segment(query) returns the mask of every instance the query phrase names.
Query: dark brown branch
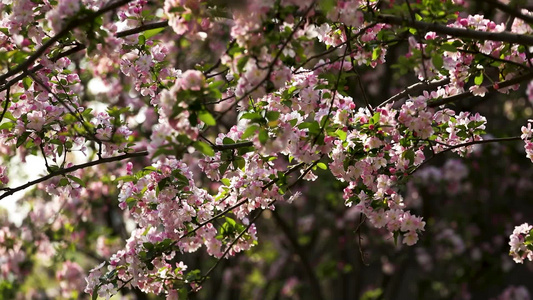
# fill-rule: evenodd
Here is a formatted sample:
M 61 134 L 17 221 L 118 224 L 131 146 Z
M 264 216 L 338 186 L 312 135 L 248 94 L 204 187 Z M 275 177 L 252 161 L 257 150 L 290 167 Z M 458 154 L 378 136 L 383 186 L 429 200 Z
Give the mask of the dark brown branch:
M 523 75 L 515 77 L 515 78 L 497 83 L 498 88 L 496 90 L 495 85 L 485 86 L 490 94 L 500 89 L 506 88 L 520 83 L 524 81 L 533 79 L 533 73 L 528 73 Z M 475 96 L 469 91 L 463 93 L 445 98 L 429 102 L 427 107 L 435 107 L 471 97 Z
M 460 49 L 457 49 L 459 52 L 472 54 L 477 55 L 481 55 L 496 62 L 500 62 L 504 64 L 508 64 L 513 65 L 524 70 L 529 71 L 531 70 L 531 67 L 529 67 L 520 63 L 510 60 L 500 58 L 489 55 L 482 52 L 477 49 L 476 50 L 476 51 Z M 527 53 L 526 51 L 526 55 L 527 57 Z
M 56 100 L 66 109 L 68 110 L 70 114 L 78 120 L 82 126 L 87 132 L 87 134 L 91 136 L 99 145 L 102 141 L 95 136 L 94 132 L 92 132 L 89 127 L 88 129 L 86 122 L 82 119 L 81 113 L 80 115 L 78 111 L 72 104 L 72 106 L 77 110 L 75 111 L 64 101 L 45 84 L 36 76 L 32 73 L 24 71 L 26 72 L 23 73 L 28 73 L 29 76 L 38 84 L 49 93 L 53 95 Z M 65 89 L 62 87 L 66 95 L 68 96 Z M 99 156 L 100 158 L 100 153 Z
M 312 60 L 315 59 L 319 58 L 335 51 L 351 41 L 356 39 L 359 37 L 369 29 L 377 25 L 377 24 L 378 23 L 374 22 L 360 29 L 356 34 L 348 38 L 347 39 L 346 41 L 339 44 L 335 46 L 330 47 L 330 48 L 323 52 L 309 57 L 303 62 L 296 67 L 295 68 L 296 71 L 303 67 L 304 66 Z
M 486 2 L 500 10 L 515 18 L 521 19 L 526 22 L 532 24 L 533 24 L 533 17 L 529 15 L 525 15 L 523 14 L 518 10 L 497 0 L 485 0 L 485 3 Z
M 441 154 L 460 148 L 478 144 L 496 143 L 501 142 L 516 141 L 521 140 L 521 136 L 514 136 L 516 137 L 498 138 L 497 138 L 486 140 L 473 141 L 465 143 L 452 146 L 450 146 L 442 151 L 435 154 L 429 158 L 425 160 L 419 165 L 407 174 L 411 175 L 438 155 Z
M 219 213 L 207 220 L 199 224 L 197 227 L 190 231 L 185 234 L 179 238 L 180 240 L 185 237 L 189 236 L 207 224 L 225 215 L 234 209 L 248 202 L 250 200 L 247 198 L 238 202 L 232 206 Z M 286 171 L 285 171 L 284 175 L 288 175 L 297 170 L 302 166 L 304 165 L 304 163 L 300 163 L 298 164 L 293 166 Z M 263 191 L 274 184 L 280 179 L 276 178 L 266 183 L 262 188 Z
M 279 214 L 277 211 L 272 211 L 272 215 L 277 224 L 280 228 L 287 239 L 290 243 L 296 255 L 298 256 L 302 266 L 304 269 L 309 281 L 309 286 L 314 295 L 316 299 L 324 299 L 320 284 L 320 282 L 316 276 L 315 272 L 305 251 L 302 247 L 293 233 L 293 231 L 287 223 Z
M 412 20 L 409 19 L 391 15 L 381 15 L 376 18 L 380 22 L 393 25 L 406 26 L 425 31 L 433 31 L 440 34 L 444 34 L 459 38 L 469 38 L 479 40 L 488 40 L 504 42 L 518 44 L 528 46 L 533 46 L 533 36 L 527 35 L 517 34 L 506 32 L 489 32 L 460 28 L 449 27 L 444 24 L 436 23 L 430 23 Z
M 65 57 L 80 51 L 86 49 L 86 45 L 84 45 L 79 44 L 74 47 L 66 51 L 61 53 L 50 59 L 53 62 L 55 62 L 61 58 Z M 10 80 L 0 87 L 0 92 L 7 89 L 21 80 L 27 76 L 26 72 L 19 75 Z M 33 73 L 35 73 L 43 68 L 44 67 L 40 64 L 39 64 L 29 70 L 28 72 Z
M 345 25 L 344 28 L 346 33 L 347 43 L 346 41 L 347 47 L 347 51 L 350 53 L 349 58 L 351 64 L 352 70 L 357 77 L 357 80 L 358 84 L 363 96 L 363 98 L 367 107 L 373 116 L 374 112 L 366 94 L 365 88 L 363 86 L 360 74 L 357 71 L 355 63 L 353 58 L 351 54 L 352 50 L 351 43 L 349 42 L 351 37 L 349 28 Z
M 40 47 L 29 57 L 22 63 L 18 65 L 13 69 L 9 71 L 5 74 L 0 76 L 0 83 L 4 83 L 7 78 L 20 72 L 26 70 L 30 69 L 33 63 L 40 57 L 54 44 L 62 38 L 69 34 L 73 30 L 78 27 L 84 24 L 93 20 L 99 16 L 103 14 L 116 9 L 132 1 L 133 0 L 120 0 L 110 4 L 99 10 L 88 14 L 83 18 L 71 20 L 61 31 L 52 37 Z
M 140 151 L 142 152 L 129 153 L 119 156 L 99 159 L 97 160 L 73 166 L 68 168 L 58 170 L 40 178 L 29 182 L 20 186 L 13 188 L 1 188 L 0 191 L 6 191 L 0 196 L 0 200 L 17 192 L 25 189 L 36 184 L 43 182 L 56 176 L 63 175 L 73 172 L 77 170 L 82 169 L 93 166 L 107 163 L 112 162 L 119 161 L 130 158 L 147 156 L 149 152 L 145 151 Z
M 7 111 L 10 100 L 10 88 L 8 88 L 6 92 L 6 98 L 4 100 L 5 102 L 3 110 L 0 116 L 0 123 L 1 123 Z
M 160 28 L 164 27 L 163 24 L 168 27 L 166 21 L 159 22 L 148 24 L 143 25 L 136 28 L 118 32 L 116 34 L 117 37 L 123 37 L 145 31 L 151 29 Z M 70 55 L 86 49 L 86 45 L 79 44 L 74 47 L 66 51 L 61 53 L 50 59 L 53 62 L 55 62 L 61 58 L 66 57 Z M 21 74 L 10 80 L 0 87 L 0 92 L 6 89 L 26 77 L 26 74 Z M 28 72 L 35 73 L 43 68 L 42 64 L 38 64 Z
M 458 148 L 467 147 L 472 145 L 481 144 L 492 143 L 499 142 L 514 141 L 521 140 L 521 136 L 514 136 L 516 137 L 498 138 L 497 138 L 486 140 L 473 141 L 465 143 L 452 146 L 449 147 L 442 151 L 437 153 L 438 154 L 447 152 Z
M 245 141 L 247 142 L 242 142 L 230 144 L 216 145 L 212 145 L 212 148 L 216 151 L 230 150 L 242 148 L 249 147 L 253 146 L 253 142 L 249 141 Z
M 284 50 L 292 39 L 297 30 L 305 21 L 307 16 L 314 6 L 317 0 L 314 0 L 309 6 L 303 14 L 301 20 L 297 23 L 292 31 L 284 42 L 281 46 L 274 58 L 267 68 L 268 71 L 265 77 L 256 85 L 251 89 L 247 91 L 244 95 L 239 98 L 228 108 L 224 111 L 219 114 L 215 119 L 218 120 L 229 111 L 235 107 L 241 100 L 245 99 L 265 83 L 267 82 L 277 62 Z M 226 100 L 235 97 L 234 95 L 224 99 Z
M 345 58 L 347 55 L 348 49 L 348 45 L 345 49 L 344 53 L 337 76 L 332 95 L 331 100 L 331 104 L 330 104 L 327 116 L 324 121 L 324 123 L 321 127 L 319 133 L 315 138 L 313 141 L 312 145 L 315 145 L 319 138 L 321 134 L 322 135 L 324 131 L 328 121 L 331 115 L 333 107 L 337 93 L 340 82 L 340 78 L 342 74 Z
M 401 92 L 395 95 L 381 103 L 378 107 L 382 107 L 389 103 L 393 103 L 407 97 L 412 94 L 418 94 L 426 90 L 432 90 L 441 86 L 448 84 L 450 81 L 449 77 L 441 80 L 433 82 L 420 82 L 412 85 L 407 88 Z
M 244 230 L 229 244 L 227 248 L 224 252 L 223 254 L 216 262 L 206 273 L 202 278 L 200 281 L 201 282 L 205 281 L 208 277 L 214 270 L 219 264 L 222 260 L 222 259 L 226 257 L 229 252 L 236 243 L 250 228 L 254 223 L 261 215 L 264 210 L 265 209 L 261 209 L 250 221 L 250 222 Z
M 120 38 L 124 37 L 138 33 L 148 30 L 162 28 L 164 28 L 168 26 L 168 21 L 164 20 L 166 21 L 163 21 L 152 23 L 142 25 L 138 27 L 122 31 L 116 33 L 115 36 Z

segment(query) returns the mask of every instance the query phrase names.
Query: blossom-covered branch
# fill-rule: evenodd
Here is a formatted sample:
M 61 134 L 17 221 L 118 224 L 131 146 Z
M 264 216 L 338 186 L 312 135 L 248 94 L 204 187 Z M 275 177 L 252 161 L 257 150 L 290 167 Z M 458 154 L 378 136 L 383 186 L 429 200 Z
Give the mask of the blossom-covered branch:
M 67 174 L 78 170 L 87 168 L 89 167 L 112 162 L 119 161 L 131 158 L 147 156 L 149 152 L 143 151 L 139 152 L 127 153 L 123 155 L 112 157 L 103 158 L 93 161 L 60 169 L 52 172 L 47 175 L 31 181 L 25 184 L 16 187 L 10 188 L 8 187 L 0 188 L 0 191 L 5 191 L 0 196 L 0 200 L 12 195 L 17 192 L 25 189 L 32 186 L 50 179 L 54 177 Z

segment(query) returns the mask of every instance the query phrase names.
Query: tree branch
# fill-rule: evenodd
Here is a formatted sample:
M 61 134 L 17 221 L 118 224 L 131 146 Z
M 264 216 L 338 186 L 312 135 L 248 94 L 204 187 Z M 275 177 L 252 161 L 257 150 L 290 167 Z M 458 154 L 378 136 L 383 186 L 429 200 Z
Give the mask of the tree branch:
M 497 138 L 486 140 L 473 141 L 465 143 L 452 146 L 450 146 L 442 151 L 436 153 L 432 156 L 429 158 L 425 160 L 419 165 L 407 174 L 411 175 L 416 171 L 435 157 L 440 154 L 445 153 L 458 148 L 467 147 L 473 145 L 480 144 L 493 143 L 522 140 L 520 136 L 514 136 L 516 137 L 498 138 Z
M 120 0 L 110 4 L 103 8 L 95 12 L 89 14 L 82 18 L 78 19 L 71 20 L 61 31 L 52 37 L 40 47 L 29 57 L 22 63 L 18 65 L 13 69 L 9 71 L 5 74 L 0 76 L 0 83 L 4 83 L 7 78 L 20 72 L 29 69 L 33 63 L 47 51 L 51 46 L 69 33 L 76 28 L 86 23 L 91 21 L 101 15 L 108 12 L 118 8 L 132 1 L 133 0 Z
M 533 17 L 529 15 L 525 15 L 520 12 L 520 11 L 505 4 L 497 0 L 486 0 L 484 1 L 488 3 L 491 5 L 515 18 L 521 19 L 526 22 L 532 24 L 533 22 Z
M 314 0 L 309 6 L 306 10 L 302 16 L 301 20 L 297 23 L 292 31 L 284 42 L 279 49 L 271 63 L 267 67 L 268 71 L 265 77 L 256 85 L 251 89 L 247 91 L 244 95 L 239 98 L 224 111 L 219 114 L 216 118 L 217 121 L 226 113 L 232 109 L 242 100 L 246 98 L 250 95 L 265 83 L 267 82 L 278 60 L 286 47 L 294 36 L 298 28 L 303 24 L 306 19 L 306 17 L 314 6 L 317 0 Z M 225 100 L 231 99 L 231 98 L 235 97 L 235 94 L 231 96 L 226 98 Z
M 533 46 L 533 36 L 527 35 L 517 34 L 506 32 L 489 32 L 460 28 L 449 27 L 444 24 L 422 22 L 391 15 L 381 15 L 376 18 L 380 22 L 393 25 L 406 26 L 425 31 L 433 31 L 437 33 L 449 35 L 455 37 L 476 39 L 477 40 L 487 40 L 498 41 L 517 44 L 528 46 Z
M 62 175 L 73 172 L 77 170 L 82 169 L 93 166 L 111 162 L 119 161 L 130 158 L 147 156 L 149 152 L 145 151 L 140 151 L 142 152 L 129 153 L 119 156 L 99 159 L 94 161 L 89 162 L 58 170 L 40 178 L 29 182 L 20 186 L 13 188 L 0 188 L 0 191 L 6 191 L 0 196 L 0 200 L 9 196 L 17 192 L 25 189 L 29 187 L 47 180 L 59 175 Z
M 242 148 L 249 147 L 253 146 L 253 142 L 249 141 L 245 141 L 247 142 L 242 142 L 230 144 L 214 145 L 210 146 L 214 149 L 213 150 L 217 151 L 230 150 Z
M 485 86 L 490 94 L 491 93 L 504 88 L 509 87 L 513 85 L 518 84 L 524 81 L 533 79 L 533 73 L 529 73 L 504 81 L 497 83 L 497 88 L 495 88 L 495 85 Z M 433 101 L 428 103 L 428 107 L 436 107 L 453 102 L 474 96 L 471 91 L 468 91 L 463 93 L 448 97 Z
M 278 213 L 277 211 L 272 211 L 272 215 L 277 224 L 281 229 L 283 233 L 287 239 L 290 243 L 295 253 L 300 259 L 301 264 L 304 269 L 309 281 L 309 285 L 316 299 L 324 299 L 319 280 L 318 280 L 305 251 L 301 246 L 298 241 L 290 227 L 285 221 Z
M 407 97 L 412 94 L 418 94 L 426 90 L 432 90 L 440 86 L 447 85 L 450 81 L 449 77 L 441 80 L 433 82 L 419 82 L 408 87 L 401 92 L 391 97 L 377 106 L 382 107 L 389 103 L 393 103 L 397 101 Z
M 168 26 L 168 20 L 163 20 L 165 21 L 161 21 L 142 25 L 138 27 L 122 31 L 116 33 L 115 36 L 120 38 L 124 37 L 138 33 L 148 30 L 160 28 L 164 28 Z
M 50 59 L 52 62 L 56 62 L 58 60 L 63 57 L 65 57 L 80 51 L 86 49 L 86 45 L 79 44 L 74 47 L 68 50 L 57 55 Z M 26 72 L 23 73 L 6 82 L 0 88 L 0 92 L 7 89 L 21 80 L 27 76 Z M 29 70 L 28 72 L 31 73 L 35 73 L 43 68 L 44 67 L 40 64 L 39 64 Z

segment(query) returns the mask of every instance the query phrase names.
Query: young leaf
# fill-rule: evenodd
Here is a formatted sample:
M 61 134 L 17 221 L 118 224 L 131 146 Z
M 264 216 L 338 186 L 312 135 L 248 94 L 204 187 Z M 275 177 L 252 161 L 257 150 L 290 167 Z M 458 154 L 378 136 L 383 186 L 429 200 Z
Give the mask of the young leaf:
M 216 125 L 216 121 L 214 118 L 208 111 L 204 110 L 205 111 L 200 111 L 198 114 L 198 119 L 202 121 L 207 125 L 212 126 Z
M 259 128 L 259 126 L 254 124 L 255 125 L 252 125 L 246 129 L 241 137 L 241 139 L 245 139 L 255 134 L 255 133 Z
M 480 74 L 475 77 L 474 82 L 476 85 L 480 86 L 483 82 L 484 77 L 482 71 Z
M 17 138 L 16 145 L 17 148 L 24 144 L 27 139 L 31 134 L 31 132 L 29 131 L 25 131 Z
M 259 134 L 258 138 L 261 143 L 261 144 L 265 144 L 267 142 L 268 138 L 268 133 L 265 129 L 261 128 Z
M 214 156 L 215 152 L 208 144 L 202 141 L 197 141 L 193 143 L 193 147 L 205 155 L 210 156 Z
M 77 183 L 81 186 L 84 187 L 86 187 L 85 181 L 84 183 L 80 178 L 70 175 L 66 175 L 68 178 Z

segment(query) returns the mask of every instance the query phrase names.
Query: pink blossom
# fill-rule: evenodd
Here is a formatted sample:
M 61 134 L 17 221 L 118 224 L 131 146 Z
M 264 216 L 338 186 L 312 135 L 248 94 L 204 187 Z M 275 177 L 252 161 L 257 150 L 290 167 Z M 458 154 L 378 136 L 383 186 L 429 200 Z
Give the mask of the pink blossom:
M 199 71 L 195 70 L 186 70 L 181 76 L 179 85 L 181 89 L 186 90 L 198 91 L 202 89 L 205 85 L 205 78 L 203 74 Z

